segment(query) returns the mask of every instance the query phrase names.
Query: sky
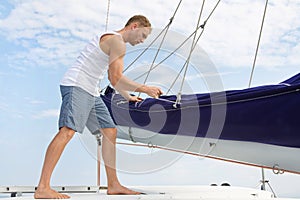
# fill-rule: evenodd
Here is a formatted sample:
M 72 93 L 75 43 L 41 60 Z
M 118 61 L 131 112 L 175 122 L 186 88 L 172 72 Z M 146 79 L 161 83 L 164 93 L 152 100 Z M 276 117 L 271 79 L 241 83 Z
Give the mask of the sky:
M 107 22 L 107 30 L 118 30 L 123 27 L 129 17 L 136 14 L 143 14 L 150 19 L 155 33 L 167 25 L 174 12 L 179 1 L 164 1 L 156 0 L 148 1 L 126 0 L 122 1 L 110 0 L 109 16 L 107 20 L 107 0 L 78 0 L 75 4 L 73 0 L 53 1 L 29 0 L 1 0 L 0 7 L 0 125 L 0 156 L 1 160 L 0 185 L 37 185 L 46 148 L 57 131 L 57 123 L 61 99 L 59 89 L 59 83 L 66 70 L 73 64 L 81 49 L 95 34 L 105 31 Z M 261 0 L 222 0 L 208 21 L 198 43 L 199 47 L 211 64 L 213 71 L 207 71 L 195 65 L 196 71 L 189 72 L 186 79 L 191 87 L 186 89 L 193 92 L 203 92 L 215 90 L 243 89 L 248 87 L 264 9 L 265 2 Z M 296 0 L 273 0 L 269 2 L 254 72 L 251 87 L 268 84 L 276 84 L 300 72 L 300 2 Z M 235 186 L 256 187 L 261 179 L 261 169 L 179 154 L 180 159 L 169 165 L 153 171 L 140 174 L 120 171 L 119 176 L 122 183 L 126 185 L 207 185 L 214 183 L 228 182 Z M 96 185 L 96 163 L 81 136 L 77 134 L 67 147 L 54 172 L 52 185 Z M 184 38 L 194 31 L 200 11 L 202 1 L 196 0 L 182 1 L 170 29 L 171 34 L 167 38 L 167 44 L 173 46 L 177 38 Z M 292 174 L 275 175 L 267 170 L 266 175 L 278 196 L 300 198 L 300 192 L 295 190 L 300 183 L 300 177 Z M 160 73 L 159 78 L 152 78 L 149 82 L 160 86 L 165 89 L 168 75 L 178 68 L 177 61 L 188 56 L 179 53 L 178 57 L 168 62 L 166 67 L 154 73 Z M 137 147 L 117 147 L 133 153 L 150 154 L 154 150 Z M 201 20 L 202 24 L 210 13 L 217 1 L 209 1 L 205 5 Z M 128 47 L 128 55 L 124 58 L 127 65 L 134 56 L 147 43 L 135 48 Z M 213 88 L 205 81 L 216 72 L 222 87 Z M 153 59 L 145 56 L 139 65 L 149 65 Z M 102 166 L 101 182 L 104 186 L 106 182 Z M 132 79 L 139 68 L 128 74 Z M 167 53 L 171 48 L 167 46 L 163 48 Z M 197 63 L 197 58 L 193 57 L 191 61 Z M 137 160 L 132 164 L 139 165 Z M 177 93 L 178 88 L 172 91 Z

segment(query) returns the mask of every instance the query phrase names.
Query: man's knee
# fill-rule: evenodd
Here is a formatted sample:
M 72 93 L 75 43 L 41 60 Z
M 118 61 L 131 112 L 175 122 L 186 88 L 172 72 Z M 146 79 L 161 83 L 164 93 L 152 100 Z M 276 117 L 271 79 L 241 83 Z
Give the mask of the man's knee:
M 115 128 L 104 128 L 100 129 L 100 132 L 104 134 L 112 134 L 117 133 L 117 129 Z
M 67 127 L 62 127 L 59 131 L 58 135 L 61 137 L 62 137 L 63 140 L 67 141 L 71 140 L 75 133 L 75 131 Z
M 103 135 L 103 136 L 111 138 L 112 137 L 116 137 L 117 133 L 117 129 L 115 128 L 104 128 L 100 130 Z

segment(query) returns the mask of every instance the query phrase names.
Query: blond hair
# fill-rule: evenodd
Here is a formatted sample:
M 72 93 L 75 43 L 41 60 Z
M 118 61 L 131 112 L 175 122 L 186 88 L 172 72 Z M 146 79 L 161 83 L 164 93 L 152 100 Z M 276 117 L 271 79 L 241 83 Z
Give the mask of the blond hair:
M 150 22 L 145 16 L 141 15 L 135 15 L 129 19 L 126 24 L 125 27 L 131 24 L 132 23 L 137 22 L 139 25 L 139 27 L 151 27 L 151 23 Z

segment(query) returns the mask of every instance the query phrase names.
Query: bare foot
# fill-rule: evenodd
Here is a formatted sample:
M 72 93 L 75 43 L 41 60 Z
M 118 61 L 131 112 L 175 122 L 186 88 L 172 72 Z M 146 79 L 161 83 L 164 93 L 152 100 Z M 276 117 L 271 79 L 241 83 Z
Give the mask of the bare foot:
M 35 193 L 34 196 L 35 199 L 66 199 L 70 198 L 70 196 L 63 194 L 56 192 L 58 191 L 53 190 L 50 188 L 46 189 L 48 188 L 42 189 L 43 188 L 38 188 Z
M 119 186 L 109 187 L 107 190 L 107 194 L 110 195 L 138 195 L 142 193 L 135 191 L 134 191 L 127 188 L 121 185 L 117 185 Z

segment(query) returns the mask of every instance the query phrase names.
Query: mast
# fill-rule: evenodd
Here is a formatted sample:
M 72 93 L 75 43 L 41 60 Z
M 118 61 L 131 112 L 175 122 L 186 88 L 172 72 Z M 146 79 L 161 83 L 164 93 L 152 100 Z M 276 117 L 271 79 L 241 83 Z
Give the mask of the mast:
M 266 182 L 265 177 L 264 168 L 260 168 L 262 169 L 262 178 L 261 183 L 262 181 L 261 190 L 264 190 L 265 191 L 266 189 L 265 184 Z

